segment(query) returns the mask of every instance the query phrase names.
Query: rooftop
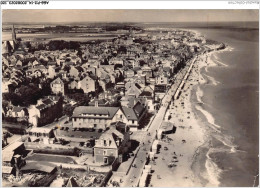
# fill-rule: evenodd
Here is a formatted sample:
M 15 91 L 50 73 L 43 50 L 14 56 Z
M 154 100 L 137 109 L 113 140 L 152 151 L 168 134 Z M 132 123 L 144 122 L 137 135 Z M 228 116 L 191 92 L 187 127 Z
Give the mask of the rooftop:
M 118 111 L 119 107 L 101 107 L 85 106 L 78 106 L 80 107 L 76 107 L 73 112 L 73 116 L 71 117 L 84 117 L 81 115 L 86 114 L 103 115 L 109 115 L 105 117 L 96 117 L 99 118 L 105 118 L 112 119 L 116 113 Z

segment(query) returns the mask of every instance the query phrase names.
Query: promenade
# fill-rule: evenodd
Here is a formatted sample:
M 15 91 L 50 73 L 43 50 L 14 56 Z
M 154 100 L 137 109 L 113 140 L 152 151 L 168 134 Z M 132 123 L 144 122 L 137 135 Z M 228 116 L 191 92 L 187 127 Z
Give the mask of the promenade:
M 138 186 L 141 175 L 146 162 L 146 158 L 147 158 L 154 140 L 155 140 L 157 131 L 160 127 L 162 122 L 163 122 L 165 115 L 166 112 L 170 104 L 172 99 L 176 94 L 176 93 L 180 91 L 192 68 L 192 67 L 196 60 L 196 57 L 195 57 L 188 62 L 187 61 L 187 66 L 183 69 L 181 71 L 176 77 L 174 82 L 171 87 L 167 92 L 162 100 L 161 105 L 161 106 L 147 131 L 147 135 L 145 133 L 142 141 L 144 143 L 140 143 L 140 148 L 136 154 L 136 158 L 134 160 L 132 164 L 137 167 L 130 167 L 130 169 L 128 173 L 121 178 L 122 182 L 120 185 L 122 187 L 136 187 Z M 117 174 L 113 175 L 112 175 L 111 179 L 114 180 L 114 179 L 118 179 Z

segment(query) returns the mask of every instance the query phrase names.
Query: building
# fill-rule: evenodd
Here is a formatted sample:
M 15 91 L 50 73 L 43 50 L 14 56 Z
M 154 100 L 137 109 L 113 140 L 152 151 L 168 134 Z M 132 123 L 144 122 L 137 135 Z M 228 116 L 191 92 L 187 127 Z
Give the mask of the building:
M 95 107 L 91 106 L 80 106 L 75 108 L 72 117 L 73 128 L 86 128 L 106 130 L 110 125 L 112 123 L 116 123 L 114 122 L 120 121 L 126 124 L 132 130 L 137 130 L 140 121 L 145 114 L 146 112 L 146 108 L 139 102 L 138 102 L 132 107 L 101 107 L 96 104 Z
M 124 71 L 124 74 L 126 78 L 133 78 L 135 74 L 133 70 L 129 69 L 130 70 Z
M 164 72 L 163 73 L 157 76 L 156 79 L 156 84 L 159 85 L 168 85 L 169 83 L 168 75 Z
M 141 86 L 139 84 L 130 82 L 126 84 L 125 83 L 126 90 L 125 94 L 129 96 L 132 96 L 137 98 L 142 92 L 141 90 Z
M 29 123 L 33 124 L 32 125 L 37 127 L 40 126 L 53 122 L 56 118 L 58 118 L 62 116 L 62 108 L 63 110 L 62 103 L 62 98 L 58 96 L 48 96 L 44 98 L 39 100 L 38 100 L 36 105 L 31 105 L 28 110 L 29 114 Z
M 144 105 L 142 105 L 139 101 L 132 106 L 127 107 L 123 106 L 122 109 L 125 115 L 126 119 L 126 120 L 122 122 L 125 122 L 130 129 L 132 131 L 137 131 L 140 122 L 142 118 L 143 118 L 147 111 Z
M 46 144 L 54 143 L 54 136 L 53 129 L 40 127 L 33 127 L 30 131 L 29 129 L 28 135 L 29 133 L 29 138 L 28 140 L 32 142 L 38 141 L 38 142 Z
M 101 135 L 99 139 L 95 141 L 94 152 L 94 156 L 95 162 L 100 164 L 101 165 L 108 165 L 112 164 L 117 158 L 120 162 L 122 162 L 124 157 L 123 155 L 128 151 L 128 147 L 130 146 L 129 141 L 130 140 L 129 131 L 123 132 L 118 131 L 114 126 L 110 126 L 112 127 L 107 131 Z
M 161 139 L 165 136 L 163 135 L 175 133 L 176 129 L 176 128 L 173 123 L 164 121 L 161 125 L 160 128 L 157 133 L 157 138 L 159 139 Z
M 50 85 L 52 92 L 52 93 L 57 95 L 58 94 L 66 95 L 65 94 L 64 84 L 62 80 L 58 77 L 58 78 L 51 82 Z
M 70 82 L 68 86 L 69 89 L 78 89 L 78 82 L 75 80 L 74 80 Z
M 95 99 L 89 102 L 89 106 L 96 106 L 96 102 L 98 102 L 98 106 L 108 106 L 109 105 L 109 101 L 107 100 L 105 99 L 107 98 L 102 98 L 104 99 Z
M 138 98 L 141 99 L 145 99 L 146 101 L 147 110 L 150 112 L 153 112 L 155 110 L 154 97 L 154 90 L 150 87 L 148 86 L 147 85 L 139 96 Z
M 53 180 L 57 177 L 58 173 L 57 172 L 57 166 L 54 164 L 46 162 L 40 161 L 36 161 L 38 162 L 29 162 L 24 166 L 21 168 L 21 172 L 26 176 L 27 174 L 41 174 L 37 176 L 37 175 L 35 177 L 28 180 L 28 187 L 49 187 L 49 186 Z
M 19 174 L 20 169 L 24 164 L 25 166 L 25 162 L 22 158 L 22 155 L 24 158 L 25 148 L 24 143 L 22 142 L 13 142 L 15 143 L 11 144 L 3 149 L 2 152 L 2 167 L 5 167 L 5 172 L 3 172 L 7 175 L 8 172 L 13 174 L 15 173 L 17 177 Z
M 155 92 L 155 101 L 160 102 L 160 101 L 164 96 L 167 91 L 167 89 L 166 85 L 155 85 L 154 94 Z
M 28 117 L 28 112 L 27 108 L 18 106 L 11 106 L 13 107 L 9 108 L 6 114 L 7 117 L 21 118 Z
M 146 78 L 151 78 L 153 76 L 152 69 L 150 67 L 146 66 L 142 67 L 141 71 L 142 69 L 142 74 L 146 75 Z
M 89 128 L 106 130 L 107 126 L 108 128 L 112 122 L 121 121 L 123 121 L 124 115 L 122 111 L 119 107 L 104 107 L 94 106 L 96 107 L 90 106 L 80 106 L 75 108 L 72 117 L 73 128 Z
M 86 77 L 78 82 L 78 88 L 83 90 L 85 92 L 83 93 L 95 92 L 96 88 L 96 84 L 94 78 L 93 80 L 90 76 L 86 76 Z

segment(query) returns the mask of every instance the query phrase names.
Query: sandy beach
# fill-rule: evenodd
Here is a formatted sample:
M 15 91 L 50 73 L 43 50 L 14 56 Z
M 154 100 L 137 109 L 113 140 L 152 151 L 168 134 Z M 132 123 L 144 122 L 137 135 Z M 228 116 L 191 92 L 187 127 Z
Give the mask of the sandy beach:
M 210 84 L 215 85 L 220 83 L 209 76 L 202 76 L 200 72 L 202 68 L 207 68 L 213 66 L 224 66 L 216 64 L 212 61 L 211 56 L 219 52 L 212 52 L 199 56 L 196 63 L 195 63 L 189 76 L 186 81 L 179 99 L 174 101 L 167 112 L 165 118 L 167 119 L 170 114 L 172 119 L 168 120 L 173 123 L 177 128 L 175 133 L 167 135 L 168 139 L 160 141 L 161 146 L 160 153 L 156 155 L 155 163 L 151 162 L 153 172 L 151 177 L 150 186 L 159 187 L 178 187 L 207 186 L 218 186 L 219 183 L 217 179 L 218 174 L 215 173 L 213 161 L 207 160 L 204 170 L 208 173 L 201 174 L 199 170 L 196 166 L 196 162 L 199 163 L 200 158 L 198 156 L 199 152 L 203 152 L 203 147 L 210 147 L 210 142 L 207 136 L 213 132 L 219 132 L 219 126 L 214 124 L 214 118 L 209 114 L 205 110 L 203 114 L 212 125 L 211 127 L 205 126 L 203 119 L 199 118 L 197 111 L 203 109 L 194 109 L 200 107 L 197 104 L 201 102 L 201 98 L 203 95 L 200 85 L 205 84 Z M 205 152 L 205 157 L 211 158 Z M 173 167 L 168 167 L 169 164 L 174 164 Z

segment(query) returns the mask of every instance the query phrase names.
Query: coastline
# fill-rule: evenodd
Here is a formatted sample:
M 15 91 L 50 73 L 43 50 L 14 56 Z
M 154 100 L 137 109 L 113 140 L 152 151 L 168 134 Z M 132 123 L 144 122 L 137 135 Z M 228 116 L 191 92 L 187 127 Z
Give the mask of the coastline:
M 221 131 L 221 126 L 216 124 L 215 123 L 215 119 L 212 114 L 210 114 L 206 104 L 202 101 L 203 93 L 201 87 L 205 87 L 206 85 L 210 85 L 215 86 L 221 83 L 213 78 L 207 75 L 208 68 L 213 67 L 228 67 L 226 64 L 222 63 L 218 60 L 216 55 L 225 51 L 232 51 L 234 48 L 228 47 L 223 50 L 210 52 L 211 53 L 206 54 L 202 61 L 197 65 L 202 66 L 198 69 L 200 76 L 200 83 L 194 86 L 192 92 L 190 100 L 192 104 L 192 112 L 194 113 L 198 123 L 205 132 L 205 141 L 202 145 L 197 148 L 197 155 L 195 156 L 191 166 L 192 171 L 193 171 L 195 176 L 200 179 L 202 186 L 220 186 L 220 181 L 221 173 L 226 169 L 218 167 L 218 159 L 212 157 L 212 154 L 219 152 L 233 153 L 237 151 L 236 148 L 237 146 L 232 143 L 232 138 L 225 137 Z
M 161 141 L 161 153 L 163 157 L 158 157 L 155 162 L 161 165 L 159 168 L 156 164 L 151 166 L 154 171 L 151 178 L 150 186 L 176 187 L 209 186 L 219 186 L 220 182 L 218 180 L 222 170 L 218 168 L 217 164 L 211 159 L 210 154 L 215 151 L 208 149 L 214 145 L 219 144 L 217 140 L 212 141 L 212 134 L 221 133 L 220 127 L 214 123 L 214 117 L 200 106 L 203 102 L 201 100 L 203 93 L 199 86 L 206 84 L 216 85 L 220 84 L 211 77 L 207 75 L 203 75 L 201 71 L 213 66 L 226 66 L 223 64 L 214 62 L 210 57 L 217 53 L 224 51 L 231 51 L 230 46 L 222 50 L 212 51 L 198 56 L 195 64 L 194 64 L 190 74 L 188 77 L 182 90 L 179 99 L 173 102 L 170 107 L 165 116 L 165 120 L 170 114 L 172 117 L 170 121 L 175 125 L 177 129 L 175 134 L 167 136 L 172 140 L 173 145 L 166 141 Z M 169 162 L 170 163 L 174 161 L 170 158 L 176 154 L 178 159 L 173 168 L 168 167 Z M 163 147 L 168 147 L 169 151 L 163 151 Z M 162 179 L 158 178 L 159 176 L 163 177 Z M 185 143 L 181 142 L 185 139 Z M 161 167 L 164 171 L 160 170 Z M 228 146 L 230 144 L 224 144 Z

